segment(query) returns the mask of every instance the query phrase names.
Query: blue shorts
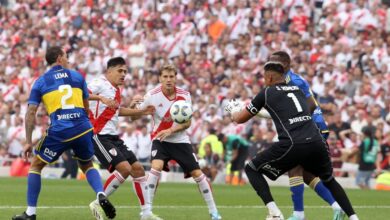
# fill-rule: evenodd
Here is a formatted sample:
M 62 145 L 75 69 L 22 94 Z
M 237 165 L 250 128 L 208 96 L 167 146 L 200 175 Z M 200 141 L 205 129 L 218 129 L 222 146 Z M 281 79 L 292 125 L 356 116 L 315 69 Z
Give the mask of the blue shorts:
M 94 130 L 90 129 L 72 139 L 68 141 L 64 142 L 59 141 L 59 138 L 45 134 L 41 139 L 36 147 L 35 146 L 34 152 L 38 157 L 38 158 L 47 163 L 52 163 L 56 161 L 61 155 L 65 151 L 69 149 L 73 150 L 75 158 L 81 162 L 87 162 L 91 160 L 94 155 L 94 149 L 92 141 L 93 131 Z

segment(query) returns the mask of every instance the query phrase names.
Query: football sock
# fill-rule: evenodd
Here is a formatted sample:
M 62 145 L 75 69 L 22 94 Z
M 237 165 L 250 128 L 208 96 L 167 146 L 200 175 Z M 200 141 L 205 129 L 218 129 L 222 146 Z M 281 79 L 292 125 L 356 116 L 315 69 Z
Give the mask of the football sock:
M 149 200 L 152 205 L 154 197 L 156 191 L 159 179 L 161 175 L 161 172 L 156 170 L 152 168 L 149 173 L 147 180 L 147 184 L 149 191 Z
M 303 177 L 301 176 L 294 176 L 296 177 L 291 177 L 289 178 L 290 190 L 292 194 L 292 199 L 294 207 L 294 211 L 301 212 L 305 211 L 304 210 L 303 203 L 304 205 L 303 198 L 304 190 L 304 186 Z
M 321 180 L 317 177 L 310 182 L 309 186 L 324 200 L 330 205 L 331 205 L 333 209 L 335 209 L 333 205 L 335 203 L 335 199 L 334 198 L 328 189 L 328 188 L 325 187 Z
M 277 215 L 281 213 L 280 209 L 277 207 L 276 203 L 272 201 L 272 202 L 267 203 L 266 205 L 267 209 L 268 207 L 269 213 Z
M 341 208 L 337 202 L 335 201 L 331 206 L 333 210 L 341 210 Z
M 330 191 L 334 197 L 345 213 L 349 216 L 351 216 L 355 214 L 355 213 L 349 200 L 345 192 L 338 182 L 333 178 L 331 180 L 327 182 L 323 182 L 323 183 Z
M 217 210 L 212 193 L 212 190 L 210 184 L 207 179 L 206 175 L 202 174 L 202 175 L 193 179 L 197 182 L 198 186 L 199 189 L 208 207 L 209 211 L 209 213 L 213 213 L 217 212 Z
M 252 186 L 256 192 L 260 197 L 263 200 L 264 204 L 267 204 L 274 201 L 274 200 L 270 192 L 270 189 L 268 184 L 262 174 L 256 171 L 249 166 L 251 165 L 246 165 L 245 167 L 245 171 L 250 182 Z
M 349 220 L 359 220 L 359 219 L 355 213 L 353 216 L 352 214 L 349 218 Z
M 27 211 L 26 210 L 27 215 L 31 215 L 36 214 L 36 210 L 37 202 L 41 188 L 41 176 L 40 172 L 32 171 L 30 171 L 28 175 L 28 181 L 27 198 L 27 202 L 28 206 Z
M 26 212 L 27 215 L 29 216 L 36 215 L 36 207 L 30 206 L 28 206 Z
M 100 175 L 97 170 L 93 167 L 92 167 L 88 169 L 87 170 L 85 173 L 86 179 L 87 177 L 88 182 L 95 192 L 96 193 L 103 192 L 103 187 Z
M 125 180 L 121 174 L 117 171 L 114 171 L 109 177 L 105 183 L 104 186 L 104 191 L 107 197 L 108 196 L 109 196 L 115 192 L 118 188 Z
M 133 188 L 139 200 L 139 201 L 143 215 L 149 215 L 151 212 L 151 205 L 149 199 L 149 194 L 148 196 L 149 191 L 147 185 L 147 180 L 146 176 L 141 176 L 143 177 L 133 178 Z

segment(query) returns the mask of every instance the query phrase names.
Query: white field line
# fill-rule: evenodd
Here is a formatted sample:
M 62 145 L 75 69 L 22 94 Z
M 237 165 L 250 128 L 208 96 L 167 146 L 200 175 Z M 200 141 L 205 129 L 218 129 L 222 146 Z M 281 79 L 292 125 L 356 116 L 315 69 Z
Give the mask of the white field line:
M 220 209 L 264 209 L 267 207 L 263 206 L 237 205 L 233 205 L 231 206 L 216 206 Z M 160 209 L 195 209 L 206 208 L 206 206 L 196 206 L 198 205 L 190 206 L 192 205 L 186 206 L 177 206 L 173 205 L 171 206 L 153 206 L 153 208 Z M 86 205 L 87 206 L 38 206 L 38 209 L 86 209 L 90 208 Z M 371 206 L 352 206 L 356 209 L 389 209 L 390 205 L 379 205 L 377 206 L 373 205 Z M 26 206 L 10 206 L 5 205 L 1 206 L 0 205 L 0 210 L 3 209 L 19 209 L 26 208 Z M 141 207 L 137 206 L 115 206 L 115 208 L 120 209 L 138 209 Z M 305 206 L 305 209 L 309 209 L 330 208 L 329 206 Z M 294 208 L 291 206 L 279 206 L 279 208 Z

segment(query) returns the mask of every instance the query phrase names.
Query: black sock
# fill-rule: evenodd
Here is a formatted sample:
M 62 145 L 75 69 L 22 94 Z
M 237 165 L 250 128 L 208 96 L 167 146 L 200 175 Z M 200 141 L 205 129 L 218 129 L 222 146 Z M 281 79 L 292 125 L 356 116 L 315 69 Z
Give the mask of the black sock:
M 353 215 L 355 213 L 349 200 L 344 190 L 341 186 L 335 179 L 336 178 L 332 178 L 331 180 L 327 182 L 323 181 L 323 184 L 329 189 L 333 196 L 345 213 L 349 216 Z
M 252 186 L 263 201 L 265 205 L 269 203 L 270 202 L 274 201 L 273 197 L 272 196 L 267 182 L 262 174 L 252 169 L 250 166 L 246 165 L 245 167 L 245 171 L 250 182 Z

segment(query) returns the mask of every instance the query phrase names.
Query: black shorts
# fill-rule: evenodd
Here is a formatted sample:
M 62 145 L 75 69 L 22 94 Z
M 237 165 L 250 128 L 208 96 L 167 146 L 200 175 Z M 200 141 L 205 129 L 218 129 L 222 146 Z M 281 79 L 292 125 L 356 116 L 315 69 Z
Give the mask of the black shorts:
M 333 170 L 329 154 L 328 147 L 322 140 L 309 143 L 301 143 L 292 145 L 290 144 L 284 144 L 279 142 L 275 143 L 269 148 L 259 153 L 249 162 L 249 166 L 265 175 L 272 180 L 276 180 L 281 175 L 300 164 L 306 171 L 318 176 L 323 180 L 329 180 L 332 176 Z
M 133 152 L 131 151 L 117 135 L 93 135 L 93 142 L 95 153 L 95 155 L 98 159 L 104 168 L 106 168 L 109 172 L 113 172 L 118 164 L 124 161 L 128 161 L 130 165 L 138 161 Z
M 238 150 L 238 155 L 236 159 L 231 162 L 231 171 L 239 171 L 243 169 L 245 164 L 246 159 L 248 158 L 249 152 L 249 148 L 247 147 L 239 147 Z
M 200 169 L 197 159 L 196 155 L 193 150 L 191 144 L 183 143 L 179 143 L 161 142 L 158 140 L 154 140 L 152 144 L 152 151 L 151 160 L 158 159 L 163 160 L 165 164 L 170 160 L 175 160 L 183 169 L 184 173 L 188 174 L 194 170 Z

